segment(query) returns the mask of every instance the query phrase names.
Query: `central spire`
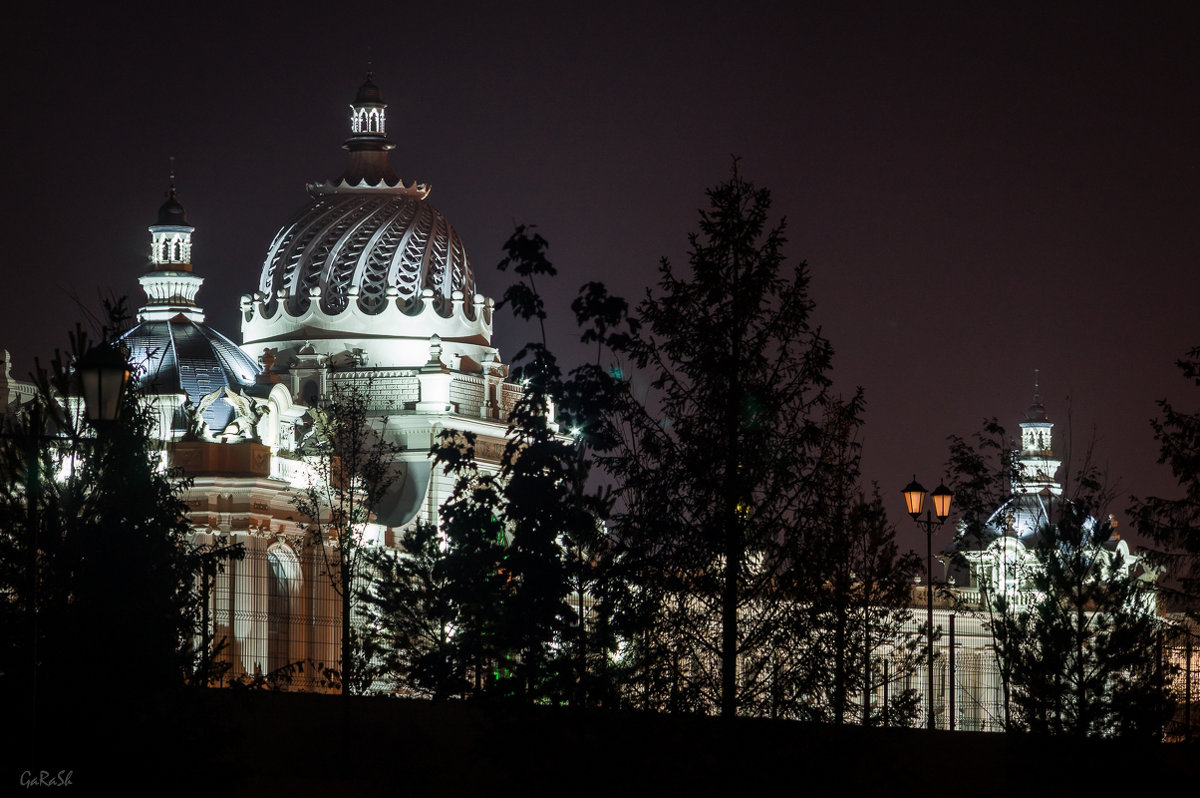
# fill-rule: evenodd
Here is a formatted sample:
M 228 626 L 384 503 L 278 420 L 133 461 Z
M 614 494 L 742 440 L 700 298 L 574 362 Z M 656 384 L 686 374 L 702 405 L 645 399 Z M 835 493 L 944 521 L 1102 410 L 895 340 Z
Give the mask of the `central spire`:
M 368 73 L 350 107 L 351 136 L 343 142 L 343 148 L 348 151 L 347 167 L 340 180 L 351 186 L 357 186 L 364 183 L 369 186 L 385 185 L 394 187 L 400 180 L 391 168 L 389 153 L 396 147 L 386 136 L 386 103 L 383 102 L 381 92 L 374 82 L 372 73 Z
M 407 185 L 393 171 L 390 161 L 390 152 L 396 147 L 386 136 L 386 105 L 372 73 L 368 72 L 350 107 L 350 135 L 341 145 L 347 152 L 346 168 L 337 180 L 307 184 L 308 192 L 315 197 L 356 193 L 384 194 L 410 196 L 423 201 L 431 191 L 430 186 L 413 181 Z

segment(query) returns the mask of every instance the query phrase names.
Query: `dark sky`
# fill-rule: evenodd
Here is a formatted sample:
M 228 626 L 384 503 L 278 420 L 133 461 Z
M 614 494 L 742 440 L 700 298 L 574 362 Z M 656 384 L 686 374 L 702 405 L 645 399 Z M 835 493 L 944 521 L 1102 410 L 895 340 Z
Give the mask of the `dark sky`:
M 553 329 L 563 343 L 572 333 L 567 304 L 581 282 L 598 279 L 631 296 L 653 281 L 660 256 L 682 262 L 705 188 L 726 177 L 735 153 L 745 176 L 772 189 L 777 214 L 787 217 L 790 258 L 810 263 L 817 317 L 836 348 L 834 377 L 841 391 L 866 390 L 865 471 L 893 502 L 914 471 L 931 489 L 940 479 L 947 434 L 971 432 L 993 414 L 1013 429 L 1031 399 L 1034 368 L 1062 450 L 1070 437 L 1078 459 L 1096 432 L 1098 458 L 1125 494 L 1169 490 L 1147 422 L 1164 395 L 1194 403 L 1172 362 L 1200 340 L 1197 317 L 1200 198 L 1197 22 L 1193 3 L 924 3 L 710 4 L 594 4 L 595 11 L 562 10 L 565 4 L 495 4 L 485 11 L 454 3 L 256 4 L 37 4 L 32 18 L 10 24 L 4 49 L 5 265 L 9 286 L 0 302 L 0 345 L 14 352 L 18 377 L 65 339 L 66 329 L 103 294 L 139 295 L 149 234 L 175 155 L 180 194 L 196 227 L 194 261 L 207 282 L 199 297 L 214 325 L 238 341 L 237 298 L 254 290 L 273 233 L 305 202 L 304 183 L 340 174 L 348 104 L 370 61 L 385 96 L 397 173 L 433 185 L 431 199 L 465 239 L 484 294 L 499 296 L 507 279 L 492 268 L 515 221 L 537 224 L 560 271 Z M 530 332 L 508 323 L 497 336 L 509 358 Z M 913 525 L 899 515 L 905 543 L 917 541 Z

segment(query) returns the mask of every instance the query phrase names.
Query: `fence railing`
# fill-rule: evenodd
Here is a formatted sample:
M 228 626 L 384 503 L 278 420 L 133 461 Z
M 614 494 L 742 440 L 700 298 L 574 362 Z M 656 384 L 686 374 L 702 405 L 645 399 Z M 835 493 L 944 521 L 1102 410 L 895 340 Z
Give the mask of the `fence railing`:
M 210 636 L 217 649 L 214 660 L 225 665 L 217 684 L 227 686 L 235 683 L 284 690 L 322 692 L 336 689 L 341 645 L 341 599 L 333 589 L 321 550 L 312 548 L 297 551 L 285 546 L 247 552 L 244 560 L 230 563 L 208 591 Z M 954 604 L 935 593 L 937 635 L 932 686 L 923 657 L 917 667 L 897 659 L 884 669 L 885 674 L 869 699 L 877 716 L 906 693 L 920 696 L 913 725 L 925 725 L 929 690 L 933 689 L 934 724 L 937 728 L 989 732 L 1005 730 L 1004 680 L 992 644 L 986 613 L 952 612 Z M 1200 649 L 1182 625 L 1173 637 L 1165 637 L 1158 645 L 1162 660 L 1162 689 L 1177 708 L 1164 729 L 1165 740 L 1191 739 L 1200 723 Z M 923 640 L 924 614 L 916 612 L 905 633 Z M 380 690 L 394 691 L 395 683 L 379 681 Z M 924 601 L 924 587 L 914 589 L 914 598 Z M 883 660 L 893 655 L 881 652 Z

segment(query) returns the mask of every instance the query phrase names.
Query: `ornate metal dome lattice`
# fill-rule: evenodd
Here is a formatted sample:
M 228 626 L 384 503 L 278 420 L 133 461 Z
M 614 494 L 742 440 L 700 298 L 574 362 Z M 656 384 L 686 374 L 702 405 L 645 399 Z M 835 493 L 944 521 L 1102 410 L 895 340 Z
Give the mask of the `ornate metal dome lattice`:
M 282 297 L 290 314 L 303 313 L 314 300 L 326 314 L 340 314 L 353 300 L 366 313 L 376 313 L 383 307 L 391 289 L 408 305 L 416 302 L 424 288 L 432 289 L 436 300 L 447 301 L 455 290 L 472 297 L 474 290 L 473 274 L 463 243 L 447 220 L 423 200 L 406 194 L 372 192 L 321 194 L 279 232 L 269 249 L 259 287 L 270 308 Z
M 348 151 L 347 169 L 338 180 L 309 185 L 312 200 L 274 238 L 264 262 L 258 291 L 268 316 L 282 308 L 293 317 L 306 313 L 315 303 L 322 313 L 336 316 L 356 303 L 360 312 L 378 314 L 393 300 L 408 313 L 419 308 L 423 290 L 432 291 L 434 307 L 440 312 L 447 311 L 456 291 L 471 299 L 475 291 L 473 272 L 463 243 L 447 220 L 425 200 L 430 188 L 422 184 L 405 185 L 392 171 L 388 158 L 394 146 L 385 136 L 383 111 L 386 107 L 369 76 L 351 106 L 352 133 L 342 146 Z M 470 317 L 474 308 L 464 309 Z

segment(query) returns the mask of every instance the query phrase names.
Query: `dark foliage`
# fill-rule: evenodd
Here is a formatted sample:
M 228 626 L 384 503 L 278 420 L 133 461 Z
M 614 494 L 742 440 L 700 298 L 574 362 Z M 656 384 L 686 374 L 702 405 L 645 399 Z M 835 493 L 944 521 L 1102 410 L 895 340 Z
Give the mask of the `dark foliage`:
M 1012 483 L 1017 465 L 1004 428 L 995 417 L 983 420 L 982 429 L 969 438 L 953 435 L 948 436 L 949 454 L 946 464 L 949 486 L 953 493 L 954 509 L 958 519 L 955 537 L 949 552 L 952 571 L 967 585 L 970 568 L 965 552 L 986 547 L 998 533 L 990 524 L 993 515 L 1011 495 Z M 980 584 L 983 613 L 992 636 L 1003 696 L 1003 725 L 1007 729 L 1012 727 L 1012 676 L 1013 662 L 996 636 L 1003 633 L 997 606 L 987 581 Z
M 203 607 L 196 574 L 219 570 L 224 560 L 241 552 L 233 547 L 205 550 L 190 547 L 182 492 L 187 483 L 162 470 L 152 435 L 154 416 L 135 384 L 123 393 L 118 421 L 92 427 L 75 410 L 74 362 L 93 346 L 87 335 L 77 328 L 67 352 L 57 352 L 47 368 L 37 367 L 37 398 L 6 417 L 0 455 L 0 672 L 5 694 L 26 693 L 95 705 L 135 694 L 156 694 L 188 682 L 205 683 L 211 675 L 213 641 L 203 633 Z M 111 322 L 100 337 L 111 341 L 125 319 L 123 302 L 110 307 Z
M 781 707 L 772 707 L 771 714 L 840 724 L 850 722 L 866 725 L 909 725 L 915 718 L 919 696 L 914 688 L 902 688 L 906 675 L 921 666 L 924 636 L 905 635 L 904 628 L 913 619 L 909 606 L 913 576 L 922 570 L 922 560 L 911 552 L 900 554 L 882 501 L 877 492 L 869 497 L 857 493 L 845 494 L 843 503 L 828 508 L 827 524 L 820 526 L 821 534 L 811 536 L 804 552 L 810 567 L 798 571 L 803 582 L 795 586 L 802 599 L 791 610 L 787 636 L 780 642 L 791 655 L 783 661 L 788 666 L 772 693 L 786 699 Z M 871 704 L 870 698 L 883 684 L 885 675 L 891 683 L 888 706 Z
M 1035 599 L 1031 607 L 1012 606 L 1010 594 L 996 595 L 993 625 L 998 656 L 1011 663 L 1015 726 L 1035 732 L 1084 736 L 1138 736 L 1157 740 L 1172 707 L 1165 686 L 1170 677 L 1170 666 L 1162 662 L 1160 647 L 1161 624 L 1154 610 L 1153 587 L 1120 548 L 1110 547 L 1113 524 L 1095 522 L 1096 504 L 1081 497 L 1061 505 L 1057 519 L 1042 528 L 1036 550 L 1036 566 L 1031 575 Z
M 634 705 L 677 711 L 719 709 L 726 716 L 771 700 L 772 678 L 780 672 L 778 635 L 795 603 L 813 599 L 783 590 L 789 570 L 804 568 L 803 529 L 818 516 L 815 504 L 829 451 L 827 425 L 857 415 L 860 398 L 844 404 L 831 394 L 828 374 L 833 350 L 812 321 L 806 265 L 785 266 L 783 225 L 768 229 L 770 194 L 745 180 L 735 171 L 730 179 L 708 191 L 709 206 L 700 212 L 699 232 L 690 237 L 689 267 L 680 275 L 664 260 L 657 285 L 638 306 L 638 324 L 613 329 L 623 310 L 596 288 L 586 287 L 576 310 L 594 332 L 587 339 L 609 347 L 619 363 L 609 373 L 620 388 L 595 432 L 602 449 L 599 460 L 618 487 L 619 571 L 626 589 L 618 615 L 627 638 L 623 656 L 635 675 L 629 694 Z
M 1003 583 L 995 583 L 990 574 L 978 574 L 982 609 L 991 635 L 1005 695 L 1005 728 L 1077 736 L 1158 736 L 1171 707 L 1168 693 L 1170 666 L 1163 663 L 1158 645 L 1163 628 L 1154 609 L 1154 574 L 1134 559 L 1114 534 L 1115 527 L 1103 512 L 1109 494 L 1089 455 L 1066 491 L 1071 498 L 1043 495 L 1037 504 L 1045 509 L 1034 534 L 1016 544 L 1004 520 L 994 516 L 1013 492 L 1020 468 L 1002 429 L 992 418 L 972 440 L 951 436 L 948 467 L 962 519 L 956 541 L 956 564 L 966 568 L 965 551 L 984 548 L 1002 539 L 1017 547 L 1004 566 Z
M 948 439 L 950 453 L 945 467 L 949 475 L 958 529 L 955 542 L 958 548 L 978 545 L 990 539 L 988 523 L 992 515 L 1009 497 L 1016 464 L 1003 426 L 993 417 L 982 422 L 982 429 L 969 438 L 951 435 Z
M 467 686 L 460 671 L 455 668 L 451 638 L 453 615 L 447 588 L 447 572 L 442 539 L 434 525 L 422 523 L 403 533 L 397 552 L 381 548 L 369 552 L 370 586 L 362 596 L 367 622 L 379 650 L 383 672 L 396 678 L 400 691 L 440 699 L 467 693 Z
M 454 633 L 448 649 L 453 657 L 447 668 L 468 684 L 470 693 L 579 704 L 600 703 L 612 692 L 607 675 L 609 641 L 597 575 L 606 559 L 607 537 L 603 524 L 609 502 L 605 493 L 591 491 L 587 482 L 590 464 L 586 451 L 594 405 L 600 395 L 593 371 L 584 369 L 565 380 L 545 340 L 545 308 L 535 280 L 556 273 L 546 256 L 546 240 L 520 226 L 506 244 L 501 270 L 511 267 L 520 279 L 506 291 L 501 305 L 509 305 L 520 320 L 538 320 L 542 339 L 528 344 L 518 354 L 516 375 L 525 390 L 508 417 L 507 436 L 497 469 L 481 465 L 475 456 L 476 436 L 447 430 L 433 453 L 445 473 L 456 478 L 454 493 L 441 510 L 446 545 L 440 565 Z
M 1168 578 L 1159 586 L 1170 608 L 1186 610 L 1193 618 L 1200 618 L 1200 412 L 1189 413 L 1163 398 L 1158 402 L 1160 416 L 1150 422 L 1160 447 L 1159 462 L 1169 467 L 1181 494 L 1174 498 L 1154 497 L 1133 500 L 1130 511 L 1139 533 L 1150 539 L 1149 553 L 1153 560 L 1167 570 Z M 1200 388 L 1200 348 L 1192 350 L 1177 363 L 1183 377 Z

